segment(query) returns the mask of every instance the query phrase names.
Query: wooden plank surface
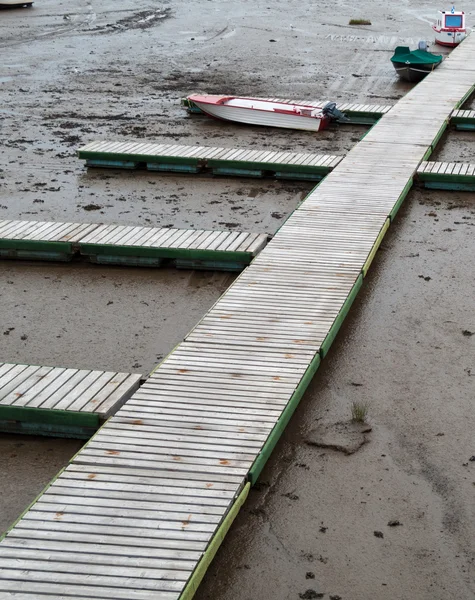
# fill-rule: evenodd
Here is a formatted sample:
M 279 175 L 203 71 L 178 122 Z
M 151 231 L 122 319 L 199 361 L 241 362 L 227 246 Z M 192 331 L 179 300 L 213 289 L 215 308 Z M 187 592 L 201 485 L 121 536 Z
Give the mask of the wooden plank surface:
M 201 169 L 212 169 L 218 166 L 222 168 L 229 166 L 239 169 L 259 168 L 271 171 L 279 170 L 284 175 L 287 169 L 291 172 L 293 167 L 299 172 L 303 171 L 300 167 L 305 166 L 305 172 L 326 174 L 342 160 L 342 156 L 316 154 L 312 153 L 266 151 L 217 147 L 204 147 L 158 144 L 150 144 L 145 148 L 142 143 L 119 142 L 112 143 L 102 142 L 93 142 L 78 150 L 79 157 L 87 160 L 94 166 L 94 160 L 110 160 L 127 162 L 134 161 L 141 163 L 146 154 L 147 160 L 158 162 L 166 158 L 167 164 L 173 165 L 174 158 L 181 164 L 199 165 Z
M 437 162 L 422 162 L 417 171 L 418 179 L 422 182 L 431 187 L 435 187 L 439 186 L 443 189 L 451 189 L 472 191 L 475 184 L 475 164 L 465 163 L 454 163 Z
M 3 410 L 9 407 L 30 409 L 57 410 L 79 412 L 89 412 L 97 414 L 104 419 L 117 410 L 132 394 L 138 387 L 142 375 L 123 373 L 69 369 L 57 367 L 45 367 L 22 365 L 10 363 L 0 363 L 0 420 Z
M 474 120 L 475 122 L 475 111 L 473 110 L 454 110 L 452 113 L 452 118 L 458 119 L 462 118 L 468 120 Z
M 71 252 L 90 254 L 90 251 L 82 251 L 89 245 L 107 247 L 112 255 L 115 248 L 131 248 L 167 250 L 169 258 L 174 258 L 175 249 L 179 258 L 181 249 L 191 253 L 195 251 L 198 258 L 200 252 L 206 251 L 208 259 L 212 258 L 212 253 L 243 253 L 252 258 L 262 250 L 267 242 L 268 234 L 248 232 L 174 229 L 152 227 L 117 225 L 42 222 L 36 221 L 19 221 L 5 220 L 0 222 L 0 242 L 10 242 L 8 247 L 15 248 L 18 241 L 18 248 L 24 248 L 20 243 L 31 243 L 29 247 L 34 251 L 36 242 L 49 242 L 53 249 L 55 243 L 67 242 L 72 244 Z M 135 254 L 131 249 L 130 254 Z
M 0 544 L 0 556 L 5 561 L 0 572 L 0 593 L 5 597 L 83 598 L 178 599 L 244 486 L 255 461 L 266 454 L 266 446 L 288 405 L 294 406 L 336 334 L 362 282 L 362 271 L 368 268 L 383 233 L 411 185 L 417 169 L 448 122 L 451 111 L 474 88 L 475 72 L 467 58 L 475 53 L 475 36 L 469 36 L 436 71 L 410 91 L 371 131 L 298 207 L 270 242 L 175 350 L 163 361 L 140 388 L 73 459 L 70 465 L 37 501 Z M 169 230 L 166 243 L 197 243 L 209 248 L 228 243 L 227 248 L 245 243 L 238 236 L 231 239 L 212 234 L 188 235 Z M 8 394 L 16 384 L 28 386 L 28 378 L 40 374 L 25 367 L 0 368 Z M 148 243 L 140 232 L 126 231 L 129 242 Z M 29 224 L 0 223 L 0 234 Z M 279 160 L 279 155 L 263 153 L 257 159 Z M 349 110 L 372 110 L 368 106 L 354 105 Z M 137 150 L 153 153 L 153 144 Z M 102 233 L 96 229 L 87 234 L 92 238 Z M 51 372 L 40 371 L 47 379 Z

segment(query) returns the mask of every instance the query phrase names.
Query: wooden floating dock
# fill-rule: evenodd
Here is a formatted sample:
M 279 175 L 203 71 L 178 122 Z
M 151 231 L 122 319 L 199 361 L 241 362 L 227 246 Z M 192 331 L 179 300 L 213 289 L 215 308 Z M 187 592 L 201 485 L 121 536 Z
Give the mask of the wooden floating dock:
M 90 143 L 78 151 L 79 158 L 86 160 L 86 166 L 91 167 L 123 168 L 130 169 L 145 168 L 152 171 L 190 173 L 210 173 L 214 175 L 224 175 L 248 177 L 271 177 L 281 179 L 293 179 L 309 181 L 319 181 L 326 175 L 343 159 L 339 156 L 281 151 L 255 150 L 231 148 L 141 143 L 99 141 Z
M 192 230 L 135 226 L 28 221 L 0 221 L 0 258 L 60 261 L 71 261 L 76 254 L 96 263 L 133 266 L 158 267 L 171 260 L 177 268 L 205 269 L 238 271 L 251 262 L 267 243 L 268 236 L 263 234 L 233 231 Z
M 142 386 L 99 431 L 14 526 L 1 543 L 0 591 L 3 598 L 56 600 L 64 597 L 136 600 L 190 600 L 231 523 L 268 458 L 322 360 L 326 356 L 365 278 L 379 245 L 411 187 L 421 160 L 427 160 L 448 124 L 454 105 L 457 109 L 475 88 L 475 36 L 471 35 L 437 69 L 393 107 L 293 213 L 270 242 L 183 341 L 161 363 Z
M 378 121 L 383 115 L 388 113 L 393 106 L 388 105 L 368 104 L 354 103 L 347 102 L 345 103 L 337 103 L 337 109 L 344 113 L 348 120 L 341 121 L 342 124 L 351 124 L 372 125 Z M 289 104 L 303 104 L 314 107 L 322 107 L 329 101 L 316 101 L 275 98 L 259 98 L 254 99 Z M 181 99 L 181 104 L 189 113 L 203 114 L 199 107 L 187 97 Z
M 452 112 L 451 120 L 451 124 L 453 124 L 457 130 L 475 131 L 475 110 L 456 110 Z
M 139 386 L 141 375 L 134 374 L 18 364 L 0 363 L 0 432 L 43 434 L 54 436 L 89 438 L 110 415 L 114 414 Z
M 422 162 L 417 171 L 417 179 L 427 188 L 460 191 L 475 191 L 475 164 L 466 163 L 426 162 Z

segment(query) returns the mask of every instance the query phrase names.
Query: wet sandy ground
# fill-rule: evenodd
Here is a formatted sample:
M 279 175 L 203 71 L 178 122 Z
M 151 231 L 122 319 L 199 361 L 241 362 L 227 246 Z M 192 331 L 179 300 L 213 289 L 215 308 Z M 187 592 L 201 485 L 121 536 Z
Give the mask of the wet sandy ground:
M 196 597 L 230 600 L 340 597 L 353 600 L 474 598 L 474 516 L 473 407 L 474 337 L 473 304 L 473 229 L 475 194 L 413 192 L 387 237 L 348 320 L 215 561 Z M 266 181 L 220 179 L 95 170 L 88 173 L 75 157 L 76 148 L 95 139 L 166 140 L 175 143 L 286 149 L 339 154 L 349 150 L 365 131 L 360 127 L 335 127 L 317 137 L 309 133 L 226 126 L 203 117 L 188 117 L 178 106 L 179 98 L 193 91 L 394 103 L 409 88 L 397 81 L 388 59 L 397 43 L 414 46 L 421 37 L 431 38 L 428 22 L 434 18 L 434 3 L 406 1 L 393 5 L 378 1 L 307 4 L 290 1 L 240 3 L 223 1 L 123 2 L 118 13 L 116 3 L 79 0 L 73 10 L 60 0 L 44 0 L 32 10 L 0 14 L 0 218 L 45 219 L 188 227 L 238 228 L 273 233 L 312 185 Z M 141 269 L 114 269 L 81 264 L 53 265 L 2 263 L 1 268 L 0 356 L 2 360 L 146 372 L 186 334 L 232 281 L 233 275 Z M 0 497 L 0 527 L 5 529 L 77 449 L 80 442 L 4 436 L 1 440 L 1 477 L 7 484 Z M 371 401 L 369 442 L 351 456 L 306 445 L 305 440 L 314 426 L 348 419 L 351 400 Z M 450 133 L 439 155 L 446 160 L 474 160 L 473 135 Z M 349 27 L 349 18 L 371 18 L 372 27 Z M 403 525 L 388 528 L 389 520 L 399 520 Z

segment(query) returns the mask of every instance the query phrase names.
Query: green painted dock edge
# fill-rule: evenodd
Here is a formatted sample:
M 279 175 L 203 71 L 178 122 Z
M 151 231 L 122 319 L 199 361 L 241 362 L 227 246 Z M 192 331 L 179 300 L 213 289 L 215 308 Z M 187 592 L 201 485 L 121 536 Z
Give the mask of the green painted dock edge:
M 289 401 L 262 448 L 258 456 L 251 467 L 248 476 L 252 485 L 254 485 L 281 436 L 288 424 L 307 388 L 318 369 L 321 363 L 321 358 L 319 352 L 313 358 Z
M 86 413 L 75 411 L 66 411 L 54 409 L 47 409 L 0 405 L 0 431 L 8 433 L 17 433 L 35 435 L 43 435 L 81 439 L 89 439 L 101 425 L 99 415 L 92 413 Z
M 417 176 L 415 173 L 409 180 L 391 211 L 389 215 L 391 222 L 394 221 L 395 218 L 407 195 L 411 189 Z M 446 119 L 436 135 L 433 141 L 427 149 L 423 156 L 422 161 L 427 161 L 434 151 L 437 144 L 447 129 L 449 123 L 449 119 Z
M 48 241 L 40 241 L 16 239 L 0 239 L 0 249 L 13 250 L 19 250 L 37 252 L 43 252 L 47 253 L 52 252 L 58 252 L 66 254 L 73 254 L 74 252 L 72 244 L 68 242 Z
M 349 121 L 343 120 L 337 120 L 337 122 L 341 124 L 367 125 L 371 126 L 377 123 L 381 117 L 383 117 L 385 113 L 374 112 L 356 111 L 344 111 L 344 115 L 349 119 Z
M 40 423 L 19 421 L 2 421 L 0 418 L 0 432 L 12 434 L 27 435 L 73 439 L 89 440 L 93 434 L 98 430 L 94 428 L 60 425 L 56 424 Z
M 225 517 L 193 572 L 184 589 L 178 600 L 191 600 L 195 594 L 205 574 L 236 517 L 248 496 L 251 485 L 248 481 Z
M 295 173 L 312 174 L 324 176 L 328 174 L 331 170 L 331 168 L 324 166 L 301 165 L 291 164 L 284 164 L 267 162 L 239 161 L 230 160 L 208 159 L 206 163 L 207 168 L 216 169 L 223 169 L 227 168 L 232 169 L 242 169 L 244 168 L 250 171 L 266 171 L 284 173 Z
M 156 155 L 146 155 L 131 153 L 100 152 L 79 150 L 78 153 L 78 158 L 86 160 L 98 160 L 123 162 L 124 161 L 138 163 L 152 163 L 200 166 L 203 162 L 202 158 L 166 156 Z
M 397 214 L 407 195 L 411 189 L 413 185 L 413 179 L 412 176 L 406 185 L 403 190 L 397 201 L 391 211 L 389 215 L 391 222 L 393 222 Z
M 470 183 L 461 183 L 449 182 L 451 183 L 440 182 L 428 181 L 424 183 L 424 187 L 431 189 L 452 191 L 473 192 L 475 191 L 475 180 Z
M 98 429 L 99 425 L 99 416 L 95 413 L 85 413 L 74 411 L 66 411 L 54 409 L 45 409 L 29 407 L 24 407 L 0 405 L 0 420 L 10 420 L 34 423 L 42 423 L 72 426 L 87 427 Z
M 41 497 L 59 477 L 67 467 L 63 467 L 57 474 L 39 493 L 34 499 L 23 511 L 20 515 L 8 528 L 4 533 L 0 535 L 0 542 L 4 540 L 7 535 L 20 521 L 25 515 L 36 503 Z
M 51 261 L 68 262 L 72 260 L 75 250 L 72 244 L 68 242 L 24 240 L 20 239 L 0 239 L 0 259 L 30 260 L 38 260 Z
M 383 239 L 390 225 L 391 221 L 389 217 L 388 217 L 380 231 L 380 232 L 377 238 L 365 263 L 364 263 L 362 271 L 363 277 L 366 277 L 368 271 L 376 254 Z
M 430 148 L 434 151 L 438 143 L 448 128 L 450 120 L 449 116 L 443 123 L 441 127 L 432 142 Z M 424 160 L 426 160 L 425 157 Z
M 28 251 L 12 249 L 0 249 L 0 259 L 11 260 L 38 260 L 50 262 L 70 262 L 73 258 L 73 254 L 68 254 L 57 252 L 44 252 Z
M 475 175 L 470 176 L 458 175 L 443 174 L 433 173 L 427 173 L 417 173 L 417 180 L 423 183 L 430 182 L 436 183 L 457 184 L 475 184 Z M 446 189 L 451 189 L 449 188 L 443 188 Z
M 464 103 L 468 101 L 474 92 L 475 90 L 475 84 L 474 84 L 467 93 L 463 96 L 461 100 L 458 101 L 455 105 L 454 110 L 460 110 Z
M 320 349 L 320 353 L 323 359 L 326 356 L 333 342 L 357 295 L 363 284 L 363 276 L 361 273 L 356 280 L 348 296 L 338 314 L 329 332 L 322 343 Z
M 249 253 L 243 252 L 232 252 L 208 250 L 200 250 L 173 248 L 169 248 L 134 246 L 119 246 L 83 243 L 79 243 L 79 250 L 81 255 L 92 256 L 98 255 L 117 256 L 130 256 L 154 258 L 161 258 L 191 260 L 196 261 L 205 261 L 228 262 L 246 264 L 250 263 L 253 257 Z

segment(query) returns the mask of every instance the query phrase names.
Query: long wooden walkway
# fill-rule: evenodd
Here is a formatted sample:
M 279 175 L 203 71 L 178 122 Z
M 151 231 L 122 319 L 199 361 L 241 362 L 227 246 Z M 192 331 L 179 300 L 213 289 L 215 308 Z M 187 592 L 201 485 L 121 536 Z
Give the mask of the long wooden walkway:
M 210 173 L 214 175 L 225 175 L 247 177 L 274 177 L 280 179 L 292 179 L 308 181 L 319 181 L 326 175 L 343 159 L 339 156 L 283 151 L 255 150 L 217 147 L 170 145 L 171 144 L 118 142 L 99 141 L 90 143 L 78 151 L 79 158 L 85 159 L 87 167 L 104 167 L 134 169 L 145 168 L 152 171 L 194 173 Z
M 475 88 L 475 36 L 470 36 L 442 65 L 402 99 L 303 202 L 265 248 L 179 346 L 161 364 L 144 384 L 78 455 L 0 544 L 0 598 L 28 600 L 41 594 L 46 600 L 98 598 L 149 600 L 189 600 L 248 491 L 250 483 L 255 480 L 335 336 L 360 287 L 380 241 L 409 190 L 420 162 L 428 157 L 447 124 L 451 113 Z
M 115 413 L 139 386 L 141 375 L 134 374 L 56 367 L 6 363 L 0 363 L 0 431 L 41 434 L 70 437 L 89 438 L 110 415 Z
M 186 268 L 240 271 L 260 252 L 267 242 L 268 236 L 264 234 L 234 231 L 195 230 L 133 226 L 96 224 L 0 220 L 0 258 L 15 259 L 70 261 L 76 254 L 88 258 L 91 262 L 132 266 L 161 266 L 166 260 L 172 260 L 178 268 Z

